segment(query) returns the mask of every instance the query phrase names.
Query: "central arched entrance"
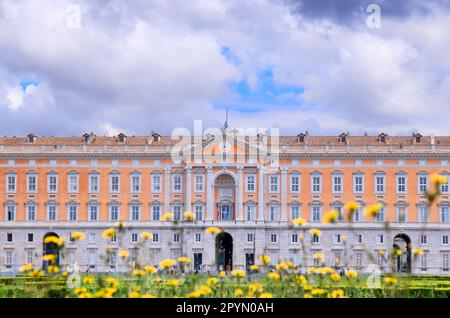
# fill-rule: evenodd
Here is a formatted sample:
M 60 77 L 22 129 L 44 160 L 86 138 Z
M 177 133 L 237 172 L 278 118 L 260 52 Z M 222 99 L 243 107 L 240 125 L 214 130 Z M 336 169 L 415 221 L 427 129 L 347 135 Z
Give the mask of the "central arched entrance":
M 49 261 L 43 261 L 43 270 L 47 270 L 48 266 L 54 264 L 52 265 L 56 265 L 59 266 L 59 249 L 57 244 L 53 242 L 47 243 L 45 243 L 45 239 L 48 237 L 55 237 L 59 238 L 59 236 L 55 233 L 51 232 L 46 234 L 43 238 L 43 256 L 53 254 L 51 255 L 56 255 L 56 261 L 53 263 Z
M 233 267 L 233 238 L 229 233 L 223 232 L 218 234 L 216 238 L 216 259 L 217 269 L 220 271 L 225 270 L 230 271 Z
M 394 251 L 399 249 L 402 253 L 398 255 L 394 253 L 396 259 L 394 263 L 394 271 L 400 273 L 411 273 L 411 240 L 408 235 L 404 234 L 399 234 L 394 237 L 393 243 L 393 247 Z

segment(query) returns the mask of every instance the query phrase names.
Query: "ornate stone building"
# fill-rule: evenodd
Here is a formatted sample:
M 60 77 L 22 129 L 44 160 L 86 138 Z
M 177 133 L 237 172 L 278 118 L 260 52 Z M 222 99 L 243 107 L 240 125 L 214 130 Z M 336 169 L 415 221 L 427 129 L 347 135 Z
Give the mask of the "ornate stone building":
M 129 249 L 132 259 L 158 264 L 160 260 L 184 255 L 192 258 L 195 269 L 243 268 L 258 261 L 258 255 L 267 254 L 274 260 L 282 259 L 309 266 L 314 266 L 313 253 L 325 253 L 327 265 L 362 270 L 369 264 L 376 263 L 386 270 L 441 274 L 448 274 L 450 248 L 448 240 L 450 233 L 448 184 L 441 185 L 442 195 L 431 206 L 423 192 L 432 186 L 428 178 L 432 173 L 446 174 L 450 172 L 450 137 L 401 136 L 350 136 L 346 134 L 328 137 L 306 135 L 270 137 L 261 134 L 252 138 L 239 136 L 235 131 L 224 130 L 224 135 L 184 138 L 193 144 L 180 146 L 179 140 L 153 133 L 145 137 L 126 136 L 104 137 L 88 134 L 78 137 L 39 137 L 31 134 L 26 137 L 6 137 L 0 138 L 0 258 L 0 273 L 14 273 L 20 265 L 32 263 L 37 267 L 43 266 L 42 255 L 50 252 L 43 241 L 47 235 L 66 237 L 66 254 L 59 260 L 61 264 L 77 264 L 84 270 L 103 272 L 120 271 L 125 265 L 115 253 L 120 249 Z M 353 200 L 359 202 L 362 208 L 354 214 L 353 222 L 341 221 L 335 224 L 322 224 L 322 215 L 332 209 L 342 212 L 344 203 Z M 129 230 L 121 237 L 109 240 L 102 239 L 102 232 L 121 220 Z M 364 219 L 363 206 L 378 202 L 384 205 L 375 220 Z M 87 239 L 74 243 L 69 240 L 72 231 L 84 232 Z M 213 225 L 223 228 L 224 232 L 217 236 L 205 234 L 204 230 Z M 290 221 L 301 216 L 309 223 L 303 228 L 293 228 Z M 404 250 L 404 254 L 391 261 L 388 253 L 394 246 Z M 183 222 L 183 211 L 192 211 L 195 215 L 195 222 Z M 139 234 L 143 231 L 154 233 L 151 240 L 142 243 Z M 422 248 L 425 253 L 416 258 L 411 256 L 411 249 Z M 105 261 L 101 257 L 108 246 L 115 252 Z M 172 213 L 175 222 L 161 222 L 162 215 Z M 313 236 L 307 231 L 311 228 L 321 229 L 321 237 Z M 182 158 L 174 161 L 174 154 Z

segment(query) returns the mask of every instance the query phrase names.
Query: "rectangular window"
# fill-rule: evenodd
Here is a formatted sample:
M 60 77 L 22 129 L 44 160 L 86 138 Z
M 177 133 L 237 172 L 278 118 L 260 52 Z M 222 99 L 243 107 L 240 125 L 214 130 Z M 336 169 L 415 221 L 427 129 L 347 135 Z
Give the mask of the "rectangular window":
M 7 250 L 5 253 L 5 266 L 6 264 L 7 268 L 10 268 L 13 264 L 13 251 L 11 250 Z
M 201 205 L 195 205 L 195 216 L 196 220 L 203 220 L 203 206 Z
M 68 192 L 71 193 L 77 193 L 78 191 L 78 175 L 77 175 L 72 174 L 68 176 Z
M 69 221 L 76 221 L 77 219 L 77 212 L 78 206 L 73 204 L 71 205 L 69 205 L 68 209 L 69 209 L 68 213 L 69 217 Z
M 118 236 L 114 235 L 110 237 L 110 243 L 116 243 L 117 241 L 117 237 Z
M 27 192 L 32 193 L 36 193 L 37 191 L 37 176 L 35 175 L 28 175 L 27 178 Z
M 92 221 L 97 221 L 98 219 L 98 205 L 94 204 L 90 204 L 92 205 L 89 205 L 89 220 Z
M 448 245 L 449 239 L 448 235 L 443 235 L 442 238 L 442 244 L 444 245 Z
M 173 192 L 181 192 L 182 190 L 182 176 L 180 175 L 173 175 Z
M 195 236 L 195 241 L 197 242 L 201 242 L 201 235 L 202 237 L 201 233 L 196 233 Z
M 134 204 L 132 205 L 131 206 L 131 221 L 139 221 L 140 219 L 140 206 L 135 204 Z
M 118 175 L 110 175 L 110 192 L 113 193 L 118 193 L 120 190 L 120 176 Z
M 300 217 L 300 206 L 296 204 L 292 204 L 294 205 L 291 205 L 291 219 L 296 219 Z
M 299 193 L 300 191 L 300 177 L 297 175 L 292 175 L 291 178 L 291 192 L 294 193 Z
M 99 191 L 99 176 L 97 175 L 90 175 L 89 178 L 89 192 L 92 193 L 98 193 Z
M 12 243 L 13 241 L 13 234 L 11 233 L 7 233 L 6 238 L 7 238 L 6 240 L 8 243 Z
M 448 271 L 449 267 L 449 255 L 448 253 L 444 253 L 442 254 L 441 255 L 441 260 L 442 268 L 443 270 Z
M 255 192 L 255 176 L 253 175 L 248 175 L 246 178 L 246 185 L 247 183 L 246 189 L 247 187 L 247 192 Z
M 48 193 L 57 193 L 58 177 L 57 175 L 53 174 L 52 175 L 48 175 L 48 180 L 47 178 L 48 186 Z
M 274 222 L 278 220 L 278 207 L 274 205 L 271 205 L 269 208 L 269 217 L 270 221 Z
M 363 240 L 363 238 L 361 234 L 356 234 L 354 238 L 355 238 L 355 244 L 362 244 Z
M 34 242 L 34 237 L 33 233 L 28 233 L 27 236 L 27 242 L 30 243 Z
M 384 244 L 384 236 L 383 234 L 379 234 L 375 237 L 377 237 L 377 244 Z
M 160 219 L 160 213 L 161 209 L 160 205 L 153 205 L 152 208 L 152 219 L 155 221 L 159 221 Z
M 173 207 L 173 211 L 174 221 L 181 221 L 181 213 L 182 215 L 181 210 L 181 206 L 177 205 L 174 205 Z
M 197 175 L 199 174 L 195 175 L 195 192 L 203 192 L 204 190 L 204 185 L 203 187 L 204 182 L 203 179 L 203 175 Z
M 376 222 L 384 222 L 385 220 L 385 209 L 383 206 L 376 214 Z
M 139 193 L 141 188 L 141 179 L 139 175 L 131 175 L 130 179 L 131 187 L 130 191 L 133 193 Z
M 255 218 L 255 206 L 253 204 L 249 204 L 247 205 L 246 206 L 246 221 L 253 221 Z
M 397 176 L 397 193 L 402 194 L 406 194 L 406 185 L 407 179 L 406 181 L 406 176 L 400 175 L 401 176 Z
M 270 188 L 270 192 L 278 192 L 278 176 L 270 176 L 269 180 Z
M 159 233 L 153 233 L 152 241 L 155 243 L 159 242 Z
M 342 240 L 342 238 L 341 234 L 335 234 L 334 237 L 334 244 L 341 244 Z
M 355 175 L 354 178 L 354 193 L 363 193 L 364 191 L 364 176 L 360 175 Z
M 422 194 L 428 191 L 428 176 L 419 176 L 418 179 L 418 184 L 419 194 Z
M 419 218 L 418 222 L 428 222 L 429 218 L 429 207 L 427 206 L 419 206 L 418 216 Z
M 291 238 L 291 242 L 294 243 L 298 243 L 298 234 L 292 234 Z
M 97 262 L 97 250 L 95 249 L 89 249 L 88 252 L 88 262 L 89 268 L 94 269 L 96 268 Z
M 343 181 L 342 176 L 334 176 L 332 177 L 333 183 L 333 193 L 342 193 L 342 189 Z
M 173 242 L 180 242 L 180 237 L 179 233 L 175 233 L 173 236 Z
M 384 267 L 384 251 L 378 251 L 377 256 L 377 262 L 378 264 L 381 268 Z
M 340 251 L 336 251 L 335 253 L 334 251 L 334 265 L 335 267 L 339 267 L 341 264 L 341 253 Z
M 422 245 L 426 245 L 427 243 L 427 236 L 425 235 L 421 235 L 420 238 L 420 244 Z
M 403 223 L 406 222 L 407 215 L 406 211 L 406 207 L 404 206 L 400 206 L 398 207 L 397 208 L 397 222 Z
M 446 183 L 442 183 L 440 186 L 440 190 L 442 194 L 449 194 L 449 184 L 448 182 Z
M 27 220 L 30 221 L 35 221 L 36 219 L 36 205 L 32 204 L 28 205 L 27 206 Z
M 16 191 L 16 175 L 7 175 L 7 192 L 10 193 L 15 193 Z
M 321 177 L 319 176 L 312 176 L 312 193 L 320 193 L 321 191 Z
M 312 243 L 315 244 L 319 244 L 320 242 L 320 236 L 315 234 L 313 234 L 312 237 Z
M 117 204 L 111 204 L 110 207 L 110 221 L 114 221 L 114 222 L 119 220 L 119 205 Z
M 272 243 L 276 243 L 277 241 L 277 235 L 275 234 L 271 234 L 270 237 L 270 242 Z
M 247 242 L 249 243 L 253 243 L 254 241 L 254 234 L 252 233 L 247 233 Z
M 155 193 L 160 193 L 161 191 L 161 176 L 159 175 L 152 175 L 152 192 Z
M 27 250 L 26 253 L 26 263 L 29 264 L 33 264 L 34 256 L 33 258 L 34 254 L 34 250 Z
M 96 233 L 89 233 L 88 236 L 88 243 L 91 244 L 97 243 L 96 242 Z
M 420 266 L 422 271 L 426 271 L 427 269 L 427 253 L 424 253 L 420 255 Z
M 441 206 L 440 209 L 440 221 L 444 223 L 449 222 L 449 206 Z
M 362 260 L 363 256 L 361 252 L 356 252 L 355 255 L 355 267 L 356 265 L 357 269 L 361 269 L 362 267 Z
M 47 217 L 48 221 L 56 221 L 57 219 L 57 206 L 54 204 L 49 204 L 47 207 Z
M 385 193 L 385 176 L 376 176 L 375 179 L 375 187 L 376 193 L 381 193 L 379 194 Z
M 321 206 L 317 205 L 313 205 L 312 208 L 312 221 L 315 222 L 320 222 L 321 220 Z
M 138 234 L 136 233 L 132 233 L 131 236 L 131 242 L 134 243 L 138 242 Z
M 7 221 L 15 221 L 16 211 L 16 205 L 12 204 L 8 204 L 6 207 L 7 211 L 6 212 L 7 216 Z

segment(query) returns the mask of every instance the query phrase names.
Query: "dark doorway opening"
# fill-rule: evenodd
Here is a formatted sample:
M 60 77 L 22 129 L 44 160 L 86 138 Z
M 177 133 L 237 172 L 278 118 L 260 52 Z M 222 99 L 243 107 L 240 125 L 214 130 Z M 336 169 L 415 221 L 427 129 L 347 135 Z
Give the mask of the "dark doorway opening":
M 248 271 L 250 270 L 250 266 L 254 265 L 255 263 L 255 254 L 253 253 L 246 253 L 246 270 Z
M 400 255 L 394 254 L 396 258 L 393 271 L 401 273 L 411 273 L 411 262 L 412 264 L 411 255 L 411 251 L 412 249 L 411 244 L 411 240 L 408 235 L 404 234 L 399 234 L 394 237 L 393 246 L 394 251 L 399 249 L 402 253 Z
M 217 262 L 216 262 L 218 270 L 222 271 L 223 270 L 230 271 L 233 267 L 233 241 L 232 236 L 228 233 L 223 232 L 216 236 L 216 258 Z
M 49 265 L 54 265 L 59 266 L 59 249 L 57 244 L 53 242 L 47 243 L 45 243 L 45 239 L 48 237 L 55 237 L 59 238 L 59 236 L 55 233 L 51 232 L 46 234 L 43 239 L 43 256 L 53 254 L 51 255 L 56 255 L 56 261 L 53 263 L 49 261 L 43 261 L 43 269 L 46 271 Z
M 196 271 L 200 271 L 202 270 L 203 260 L 202 253 L 194 253 L 194 270 Z

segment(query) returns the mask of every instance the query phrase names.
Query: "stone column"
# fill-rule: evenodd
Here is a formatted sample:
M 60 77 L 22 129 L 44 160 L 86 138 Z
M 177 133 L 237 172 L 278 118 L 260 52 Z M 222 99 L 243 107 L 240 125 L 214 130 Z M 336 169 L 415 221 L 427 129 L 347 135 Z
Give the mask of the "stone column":
M 242 183 L 243 183 L 242 179 L 243 173 L 243 168 L 238 166 L 237 171 L 237 178 L 236 205 L 236 220 L 239 221 L 243 221 L 243 215 L 242 211 L 243 203 L 243 187 Z
M 258 166 L 258 215 L 257 220 L 260 221 L 264 221 L 265 219 L 265 214 L 264 216 L 265 210 L 265 203 L 266 205 L 265 198 L 265 194 L 264 169 L 261 165 L 259 168 Z
M 166 166 L 164 169 L 164 214 L 166 214 L 170 212 L 170 187 L 170 166 Z
M 190 167 L 186 167 L 185 170 L 186 174 L 185 191 L 185 211 L 191 211 L 192 207 L 191 200 L 192 178 L 192 168 Z
M 213 220 L 214 210 L 214 200 L 212 188 L 212 169 L 211 167 L 207 167 L 207 171 L 206 190 L 207 203 L 206 206 L 207 209 L 206 214 L 206 221 L 211 221 Z
M 281 168 L 281 214 L 281 221 L 286 223 L 287 219 L 287 168 L 283 167 L 284 168 Z

